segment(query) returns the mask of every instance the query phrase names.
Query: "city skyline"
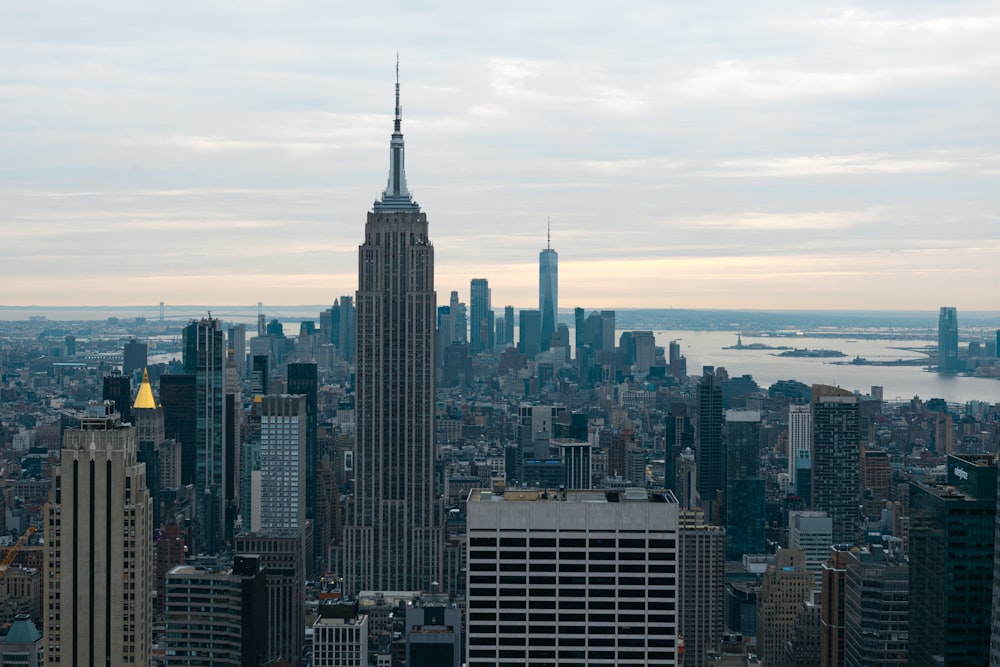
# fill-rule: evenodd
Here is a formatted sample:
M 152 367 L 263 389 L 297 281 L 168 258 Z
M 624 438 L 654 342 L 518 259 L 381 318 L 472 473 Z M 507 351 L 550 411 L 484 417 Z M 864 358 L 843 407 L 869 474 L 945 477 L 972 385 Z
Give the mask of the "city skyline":
M 568 10 L 568 6 L 469 7 L 450 3 L 393 12 L 254 2 L 233 11 L 213 2 L 198 10 L 102 2 L 55 12 L 23 6 L 0 27 L 7 62 L 0 88 L 14 103 L 0 108 L 4 215 L 0 258 L 4 305 L 104 303 L 109 279 L 121 304 L 202 302 L 296 304 L 329 302 L 356 289 L 357 211 L 369 206 L 383 177 L 383 84 L 400 50 L 418 202 L 434 211 L 438 290 L 464 289 L 473 276 L 489 279 L 495 304 L 531 305 L 536 290 L 534 256 L 543 245 L 547 216 L 561 256 L 562 303 L 625 307 L 935 309 L 945 302 L 965 311 L 994 307 L 996 176 L 1000 169 L 993 115 L 1000 20 L 989 3 L 803 6 L 782 2 L 702 8 L 637 4 L 625 12 Z

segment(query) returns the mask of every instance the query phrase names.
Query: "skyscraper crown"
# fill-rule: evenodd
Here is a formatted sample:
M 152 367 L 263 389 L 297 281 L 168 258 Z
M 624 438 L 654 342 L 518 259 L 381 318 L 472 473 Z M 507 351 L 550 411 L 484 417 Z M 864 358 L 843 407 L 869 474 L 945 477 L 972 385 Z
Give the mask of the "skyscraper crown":
M 401 129 L 401 114 L 398 54 L 397 56 L 396 73 L 394 130 L 391 136 L 390 147 L 390 168 L 387 186 L 382 195 L 382 199 L 375 202 L 374 207 L 375 212 L 392 210 L 419 211 L 419 205 L 413 201 L 406 184 L 404 157 L 404 141 Z

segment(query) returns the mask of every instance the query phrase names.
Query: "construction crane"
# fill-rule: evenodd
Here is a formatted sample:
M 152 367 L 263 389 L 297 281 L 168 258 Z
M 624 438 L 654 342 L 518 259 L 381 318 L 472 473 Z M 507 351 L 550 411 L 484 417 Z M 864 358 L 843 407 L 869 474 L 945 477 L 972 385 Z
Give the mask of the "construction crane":
M 13 564 L 19 550 L 36 531 L 35 526 L 29 526 L 14 545 L 9 548 L 5 556 L 0 564 L 0 580 L 2 580 L 9 568 Z

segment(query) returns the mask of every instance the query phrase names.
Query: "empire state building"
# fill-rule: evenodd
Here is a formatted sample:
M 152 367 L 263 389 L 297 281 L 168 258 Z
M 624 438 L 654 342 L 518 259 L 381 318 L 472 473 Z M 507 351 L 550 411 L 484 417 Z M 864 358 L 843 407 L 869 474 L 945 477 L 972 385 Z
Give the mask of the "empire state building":
M 441 581 L 443 539 L 441 510 L 435 485 L 434 410 L 435 327 L 436 303 L 433 248 L 429 240 L 427 218 L 411 196 L 406 185 L 397 64 L 395 120 L 390 145 L 390 170 L 386 189 L 367 216 L 364 241 L 359 250 L 359 287 L 356 297 L 356 426 L 355 491 L 347 522 L 344 545 L 345 587 L 350 594 L 363 590 L 430 590 L 432 582 Z

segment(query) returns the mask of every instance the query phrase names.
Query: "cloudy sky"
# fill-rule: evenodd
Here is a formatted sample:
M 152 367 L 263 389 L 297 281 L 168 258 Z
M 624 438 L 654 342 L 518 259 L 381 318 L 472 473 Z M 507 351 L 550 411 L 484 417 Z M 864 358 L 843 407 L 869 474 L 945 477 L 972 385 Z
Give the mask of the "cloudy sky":
M 467 2 L 88 2 L 4 3 L 0 17 L 0 304 L 322 304 L 356 290 L 357 254 L 366 213 L 386 181 L 396 52 L 400 52 L 408 182 L 431 222 L 440 302 L 455 288 L 467 299 L 470 278 L 489 278 L 494 305 L 537 306 L 537 259 L 551 217 L 553 246 L 560 254 L 560 307 L 824 308 L 998 310 L 1000 236 L 1000 2 L 804 2 Z

